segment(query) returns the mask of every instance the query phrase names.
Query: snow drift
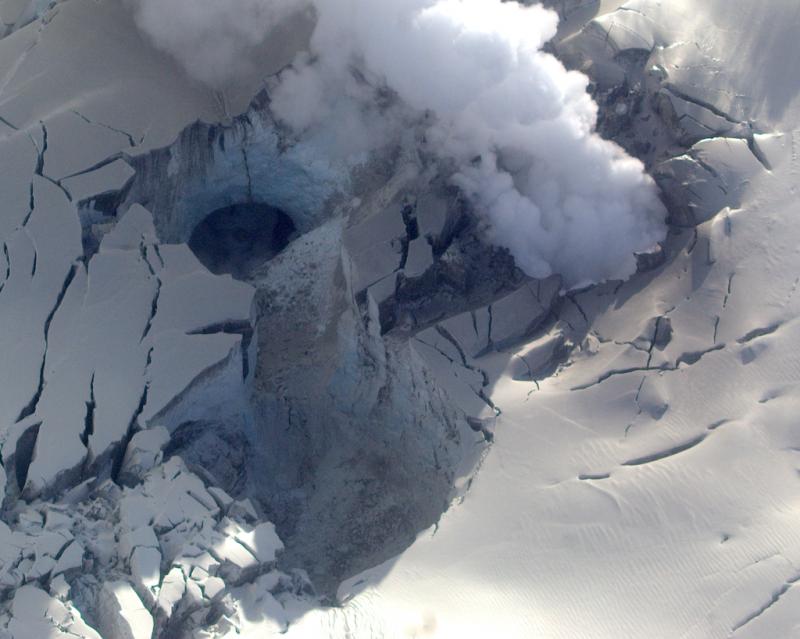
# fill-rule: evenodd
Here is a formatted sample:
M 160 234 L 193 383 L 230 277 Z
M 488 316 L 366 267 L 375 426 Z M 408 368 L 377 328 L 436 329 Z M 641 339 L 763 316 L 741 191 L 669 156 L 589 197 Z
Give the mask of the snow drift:
M 635 253 L 648 250 L 665 236 L 664 209 L 642 164 L 594 133 L 596 106 L 587 92 L 587 77 L 568 70 L 541 47 L 556 34 L 558 18 L 553 11 L 497 0 L 314 0 L 316 26 L 308 47 L 280 76 L 272 92 L 274 113 L 300 136 L 312 135 L 331 140 L 330 152 L 347 155 L 369 152 L 397 140 L 404 132 L 416 130 L 420 150 L 453 167 L 453 178 L 484 217 L 491 240 L 509 249 L 520 267 L 533 277 L 562 274 L 567 287 L 632 275 L 636 269 Z M 156 45 L 174 55 L 193 77 L 219 89 L 240 69 L 259 63 L 251 54 L 289 14 L 309 7 L 300 0 L 132 0 L 138 24 Z

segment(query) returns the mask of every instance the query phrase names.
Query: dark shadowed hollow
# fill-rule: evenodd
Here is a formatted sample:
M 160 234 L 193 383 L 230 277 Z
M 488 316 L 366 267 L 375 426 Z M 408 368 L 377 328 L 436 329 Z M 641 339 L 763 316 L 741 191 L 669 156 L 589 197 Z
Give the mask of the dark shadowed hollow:
M 247 279 L 253 269 L 271 259 L 286 247 L 295 234 L 295 225 L 289 216 L 280 209 L 262 203 L 243 203 L 219 209 L 209 214 L 194 230 L 188 244 L 203 265 L 215 274 L 229 274 L 238 279 Z

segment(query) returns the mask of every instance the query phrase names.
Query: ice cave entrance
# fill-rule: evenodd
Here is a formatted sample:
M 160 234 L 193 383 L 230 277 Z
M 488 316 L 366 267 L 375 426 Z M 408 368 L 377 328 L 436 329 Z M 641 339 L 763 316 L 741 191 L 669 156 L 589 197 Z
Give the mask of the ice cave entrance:
M 188 245 L 203 265 L 215 274 L 229 274 L 238 279 L 248 279 L 255 269 L 275 256 L 287 246 L 297 231 L 290 216 L 278 208 L 262 203 L 241 203 L 215 210 L 205 217 L 193 231 Z

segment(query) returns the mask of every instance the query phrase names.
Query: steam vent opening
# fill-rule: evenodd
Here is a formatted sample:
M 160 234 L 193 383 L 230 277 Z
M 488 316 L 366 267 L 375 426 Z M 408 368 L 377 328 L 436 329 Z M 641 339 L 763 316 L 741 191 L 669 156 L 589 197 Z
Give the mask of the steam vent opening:
M 296 228 L 291 218 L 281 209 L 262 203 L 240 203 L 213 211 L 194 229 L 188 245 L 203 265 L 215 274 L 229 274 L 238 279 L 247 279 L 257 267 L 271 259 L 283 250 L 295 236 Z

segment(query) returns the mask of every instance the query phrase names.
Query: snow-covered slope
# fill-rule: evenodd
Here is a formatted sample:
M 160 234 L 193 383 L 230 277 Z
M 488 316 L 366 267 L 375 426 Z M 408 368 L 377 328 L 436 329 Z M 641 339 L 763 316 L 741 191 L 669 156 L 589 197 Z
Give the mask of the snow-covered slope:
M 599 129 L 642 160 L 660 185 L 670 213 L 670 233 L 659 250 L 639 256 L 639 272 L 629 280 L 564 292 L 558 276 L 533 281 L 518 270 L 507 252 L 491 246 L 472 207 L 448 180 L 447 169 L 417 149 L 423 131 L 410 128 L 398 145 L 367 157 L 332 158 L 326 135 L 291 136 L 269 105 L 275 76 L 309 41 L 308 14 L 301 14 L 260 52 L 262 63 L 217 91 L 196 82 L 141 35 L 126 4 L 116 0 L 0 1 L 0 486 L 4 495 L 0 536 L 0 637 L 339 637 L 774 638 L 800 637 L 800 406 L 798 186 L 800 182 L 800 7 L 789 1 L 659 0 L 548 2 L 565 18 L 552 51 L 590 76 L 600 109 Z M 257 248 L 275 259 L 232 276 L 212 274 L 187 244 L 204 218 L 251 202 L 277 207 L 271 246 Z M 247 240 L 231 232 L 224 250 L 252 250 Z M 219 252 L 212 269 L 226 270 Z
M 329 628 L 338 636 L 535 637 L 785 638 L 800 636 L 800 467 L 798 313 L 798 185 L 800 181 L 800 74 L 798 70 L 800 9 L 795 3 L 663 2 L 640 0 L 598 19 L 579 37 L 561 44 L 565 51 L 589 50 L 599 61 L 630 48 L 654 50 L 646 66 L 663 80 L 665 96 L 679 104 L 703 137 L 724 134 L 738 122 L 752 123 L 756 131 L 753 154 L 743 142 L 720 138 L 699 142 L 688 155 L 704 169 L 680 176 L 672 191 L 690 200 L 701 226 L 673 230 L 667 244 L 668 263 L 625 284 L 604 286 L 570 296 L 561 316 L 568 332 L 586 333 L 577 351 L 556 375 L 534 382 L 526 379 L 524 361 L 537 358 L 537 343 L 480 361 L 492 372 L 492 399 L 503 411 L 495 426 L 495 443 L 466 498 L 402 556 L 342 586 L 343 610 L 310 614 L 293 632 L 310 638 Z M 614 70 L 597 69 L 600 83 Z

